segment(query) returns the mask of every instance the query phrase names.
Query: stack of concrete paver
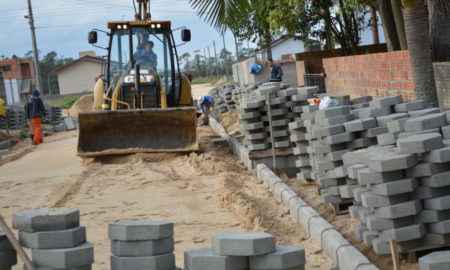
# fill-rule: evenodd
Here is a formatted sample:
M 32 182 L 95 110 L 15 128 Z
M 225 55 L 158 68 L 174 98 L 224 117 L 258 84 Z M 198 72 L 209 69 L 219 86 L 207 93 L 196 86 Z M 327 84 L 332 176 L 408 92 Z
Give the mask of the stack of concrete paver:
M 450 251 L 436 251 L 438 252 L 433 252 L 424 256 L 420 258 L 419 259 L 419 269 L 422 270 L 443 270 L 450 269 Z
M 262 150 L 267 149 L 268 145 L 267 140 L 267 134 L 264 125 L 261 120 L 261 113 L 263 109 L 265 102 L 262 100 L 246 100 L 241 103 L 241 107 L 237 111 L 239 121 L 243 128 L 244 129 L 240 132 L 245 136 L 244 141 L 244 145 L 250 150 Z
M 62 114 L 62 108 L 58 106 L 50 106 L 46 105 L 46 112 L 47 116 L 45 121 L 43 122 L 51 124 L 57 124 L 62 122 L 63 121 Z
M 111 270 L 146 270 L 150 269 L 157 270 L 176 270 L 175 261 L 173 231 L 173 223 L 162 221 L 120 221 L 109 225 L 109 237 L 111 240 Z
M 13 265 L 17 264 L 17 257 L 16 252 L 8 239 L 5 234 L 1 231 L 0 232 L 0 269 L 5 270 L 10 270 Z
M 244 270 L 248 269 L 255 270 L 303 270 L 306 263 L 304 249 L 294 246 L 276 246 L 276 240 L 272 235 L 260 232 L 231 232 L 212 236 L 212 248 L 207 248 L 189 251 L 185 252 L 184 256 L 185 264 L 185 270 Z
M 5 108 L 6 112 L 6 122 L 8 126 L 9 129 L 19 129 L 26 128 L 27 126 L 27 120 L 25 110 L 23 107 L 15 106 L 10 106 L 12 107 L 7 107 Z
M 416 249 L 423 249 L 449 245 L 450 239 L 450 146 L 445 144 L 441 133 L 434 133 L 430 131 L 444 131 L 449 128 L 445 112 L 407 119 L 404 123 L 404 129 L 408 132 L 408 136 L 399 134 L 402 138 L 396 140 L 397 148 L 387 147 L 364 153 L 362 158 L 365 164 L 359 166 L 358 175 L 358 183 L 362 186 L 354 190 L 355 199 L 362 205 L 352 207 L 350 212 L 353 217 L 361 221 L 362 226 L 358 228 L 359 235 L 367 245 L 371 245 L 378 254 L 390 254 L 389 237 L 398 241 L 400 253 Z
M 38 270 L 42 269 L 78 269 L 86 270 L 91 269 L 91 265 L 94 261 L 94 252 L 92 244 L 86 242 L 86 228 L 78 226 L 80 219 L 78 210 L 62 208 L 52 208 L 48 209 L 39 209 L 27 210 L 13 215 L 13 227 L 19 230 L 19 241 L 22 246 L 32 249 L 32 260 L 33 264 Z
M 310 145 L 307 139 L 308 133 L 305 123 L 312 120 L 314 111 L 318 110 L 318 105 L 309 106 L 308 99 L 313 97 L 313 95 L 319 92 L 319 87 L 303 87 L 295 89 L 297 91 L 290 95 L 287 93 L 291 101 L 291 105 L 290 109 L 293 116 L 292 122 L 289 123 L 290 141 L 296 145 L 293 148 L 294 155 L 297 157 L 296 166 L 299 170 L 297 174 L 297 179 L 311 179 L 311 172 L 312 172 L 309 154 L 308 155 L 307 148 Z

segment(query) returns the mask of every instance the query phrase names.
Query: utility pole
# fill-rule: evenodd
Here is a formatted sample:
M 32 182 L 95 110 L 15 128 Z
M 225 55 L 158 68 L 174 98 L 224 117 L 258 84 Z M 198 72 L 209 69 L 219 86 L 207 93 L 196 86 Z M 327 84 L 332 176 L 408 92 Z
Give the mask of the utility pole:
M 35 31 L 34 20 L 32 11 L 31 0 L 28 0 L 28 9 L 29 13 L 28 15 L 29 23 L 31 31 L 32 39 L 33 50 L 34 60 L 35 71 L 36 81 L 36 88 L 41 90 L 43 95 L 45 93 L 41 87 L 42 86 L 41 81 L 40 75 L 39 60 L 38 52 L 37 47 Z
M 204 64 L 205 72 L 205 76 L 209 76 L 208 73 L 209 75 L 208 69 L 206 65 L 206 58 L 207 60 L 206 56 L 206 52 L 204 47 L 203 49 L 204 53 Z
M 225 68 L 227 80 L 229 79 L 229 74 L 227 59 L 227 52 L 225 42 L 225 35 L 222 35 L 223 42 L 224 54 L 224 58 Z
M 214 52 L 214 56 L 216 64 L 216 76 L 219 77 L 219 70 L 218 59 L 216 49 L 215 40 L 213 40 Z
M 211 58 L 210 50 L 210 46 L 208 44 L 208 58 L 209 56 L 208 60 L 210 72 L 211 75 L 213 75 L 212 70 L 212 64 L 210 60 Z

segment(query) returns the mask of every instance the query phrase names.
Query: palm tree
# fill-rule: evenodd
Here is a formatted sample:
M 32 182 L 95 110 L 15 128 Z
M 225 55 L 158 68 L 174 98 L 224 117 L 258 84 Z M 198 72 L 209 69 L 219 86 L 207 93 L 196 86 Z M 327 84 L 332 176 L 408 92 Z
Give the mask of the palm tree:
M 402 0 L 405 27 L 408 48 L 412 65 L 416 98 L 426 100 L 429 105 L 438 107 L 438 98 L 434 76 L 432 60 L 431 44 L 429 34 L 429 29 L 428 12 L 427 8 L 424 4 L 423 0 Z
M 432 44 L 433 54 L 433 58 L 434 62 L 445 62 L 450 61 L 450 1 L 446 0 L 435 0 L 433 1 L 429 1 L 428 4 L 430 27 L 430 36 Z
M 250 9 L 250 0 L 189 0 L 189 2 L 198 15 L 211 25 L 222 33 L 228 28 L 227 22 L 232 21 L 231 17 L 235 20 L 241 16 L 245 16 Z

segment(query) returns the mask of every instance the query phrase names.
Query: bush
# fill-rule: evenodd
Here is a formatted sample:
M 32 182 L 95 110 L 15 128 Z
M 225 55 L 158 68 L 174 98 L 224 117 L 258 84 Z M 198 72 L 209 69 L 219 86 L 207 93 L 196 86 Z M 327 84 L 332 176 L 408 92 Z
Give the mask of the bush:
M 65 109 L 70 109 L 75 102 L 81 97 L 79 96 L 75 96 L 70 98 L 69 98 L 63 102 L 60 106 Z

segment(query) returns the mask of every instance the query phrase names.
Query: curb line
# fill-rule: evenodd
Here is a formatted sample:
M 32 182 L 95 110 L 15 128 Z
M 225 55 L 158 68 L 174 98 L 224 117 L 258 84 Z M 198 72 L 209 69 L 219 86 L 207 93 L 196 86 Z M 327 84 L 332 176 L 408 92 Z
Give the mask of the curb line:
M 297 223 L 302 226 L 306 234 L 314 240 L 321 248 L 326 255 L 342 270 L 375 270 L 379 269 L 373 264 L 357 249 L 352 245 L 329 223 L 322 217 L 293 191 L 269 168 L 264 164 L 257 164 L 255 169 L 249 157 L 249 151 L 234 137 L 228 135 L 225 129 L 214 119 L 210 117 L 210 127 L 227 142 L 234 155 L 245 163 L 249 171 L 253 172 L 262 181 L 271 188 L 276 198 L 289 209 Z

